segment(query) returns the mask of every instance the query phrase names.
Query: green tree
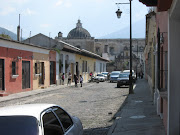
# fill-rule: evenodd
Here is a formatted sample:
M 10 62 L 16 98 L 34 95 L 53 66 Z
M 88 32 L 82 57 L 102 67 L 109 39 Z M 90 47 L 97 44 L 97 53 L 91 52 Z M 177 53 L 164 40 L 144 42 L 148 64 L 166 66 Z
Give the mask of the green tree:
M 9 39 L 13 39 L 8 35 L 4 34 L 0 34 L 0 38 L 1 37 Z

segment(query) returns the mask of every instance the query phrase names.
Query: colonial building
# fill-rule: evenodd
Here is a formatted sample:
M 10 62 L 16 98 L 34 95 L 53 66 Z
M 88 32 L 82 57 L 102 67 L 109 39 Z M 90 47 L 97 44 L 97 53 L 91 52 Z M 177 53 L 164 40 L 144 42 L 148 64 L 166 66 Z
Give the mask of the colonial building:
M 59 32 L 57 37 L 54 38 L 58 41 L 62 41 L 61 40 L 70 44 L 81 49 L 85 49 L 91 52 L 93 52 L 101 56 L 106 59 L 110 60 L 112 63 L 106 67 L 108 71 L 117 70 L 123 70 L 122 66 L 124 69 L 128 69 L 129 67 L 129 56 L 130 56 L 129 52 L 129 48 L 130 44 L 129 39 L 94 39 L 87 30 L 82 27 L 82 24 L 80 20 L 79 19 L 76 25 L 76 28 L 72 29 L 68 34 L 67 37 L 63 37 L 62 32 Z M 132 40 L 133 50 L 133 64 L 134 70 L 137 70 L 137 67 L 142 68 L 143 62 L 143 52 L 145 45 L 145 39 L 134 39 Z
M 65 76 L 65 83 L 67 82 L 68 74 L 71 73 L 72 75 L 71 81 L 72 80 L 73 82 L 74 78 L 74 74 L 79 75 L 77 76 L 82 75 L 84 79 L 84 82 L 87 82 L 90 78 L 89 73 L 91 72 L 95 74 L 101 72 L 105 72 L 106 70 L 106 63 L 109 62 L 109 61 L 94 53 L 87 50 L 81 48 L 81 49 L 63 41 L 59 40 L 58 41 L 54 39 L 48 37 L 42 34 L 38 34 L 34 36 L 23 41 L 25 43 L 29 43 L 29 41 L 35 45 L 42 46 L 44 46 L 52 50 L 56 50 L 56 56 L 54 53 L 54 55 L 50 53 L 49 59 L 50 61 L 50 84 L 58 84 L 56 85 L 62 84 L 62 80 L 61 77 L 64 72 Z
M 20 92 L 27 91 L 43 87 L 45 87 L 49 86 L 50 82 L 49 73 L 50 68 L 49 65 L 49 54 L 50 50 L 47 48 L 39 46 L 35 46 L 31 44 L 20 43 L 20 42 L 7 39 L 3 38 L 0 38 L 0 96 L 4 96 L 10 94 Z M 40 65 L 42 66 L 37 66 Z M 40 67 L 42 68 L 37 68 Z

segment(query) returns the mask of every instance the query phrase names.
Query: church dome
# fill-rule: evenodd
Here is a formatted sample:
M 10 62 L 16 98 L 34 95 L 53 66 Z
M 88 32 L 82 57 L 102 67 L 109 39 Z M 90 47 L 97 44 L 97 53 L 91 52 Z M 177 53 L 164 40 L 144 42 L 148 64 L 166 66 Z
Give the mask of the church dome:
M 76 25 L 76 28 L 72 29 L 69 33 L 67 37 L 67 38 L 72 39 L 86 39 L 91 38 L 91 36 L 89 32 L 85 29 L 82 27 L 82 24 L 79 19 Z

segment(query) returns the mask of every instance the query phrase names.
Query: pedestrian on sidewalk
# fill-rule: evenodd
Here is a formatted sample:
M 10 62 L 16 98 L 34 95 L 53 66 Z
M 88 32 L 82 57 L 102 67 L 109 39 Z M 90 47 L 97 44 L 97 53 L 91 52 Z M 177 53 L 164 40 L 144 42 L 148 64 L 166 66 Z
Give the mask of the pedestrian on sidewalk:
M 77 86 L 78 78 L 76 74 L 75 73 L 74 75 L 75 87 L 79 87 Z
M 64 85 L 64 79 L 65 77 L 63 72 L 62 77 L 62 85 Z
M 83 79 L 82 75 L 80 75 L 80 82 L 82 88 Z
M 71 86 L 71 78 L 72 76 L 70 72 L 69 72 L 68 76 L 68 80 L 67 85 L 67 87 L 69 83 Z

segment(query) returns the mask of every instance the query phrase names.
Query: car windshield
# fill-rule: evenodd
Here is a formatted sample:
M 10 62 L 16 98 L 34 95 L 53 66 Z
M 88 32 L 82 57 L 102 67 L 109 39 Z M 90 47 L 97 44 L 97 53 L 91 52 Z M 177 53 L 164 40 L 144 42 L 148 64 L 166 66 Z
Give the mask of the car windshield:
M 129 74 L 128 73 L 126 74 L 121 74 L 120 73 L 119 78 L 129 78 Z
M 12 134 L 21 135 L 38 135 L 39 133 L 38 127 L 38 123 L 36 118 L 31 116 L 1 116 L 0 119 L 0 132 L 1 132 L 0 134 L 5 135 L 14 135 Z
M 119 73 L 111 73 L 111 75 L 119 75 Z
M 109 73 L 103 73 L 101 74 L 107 75 Z
M 103 74 L 97 74 L 97 76 L 103 76 Z

